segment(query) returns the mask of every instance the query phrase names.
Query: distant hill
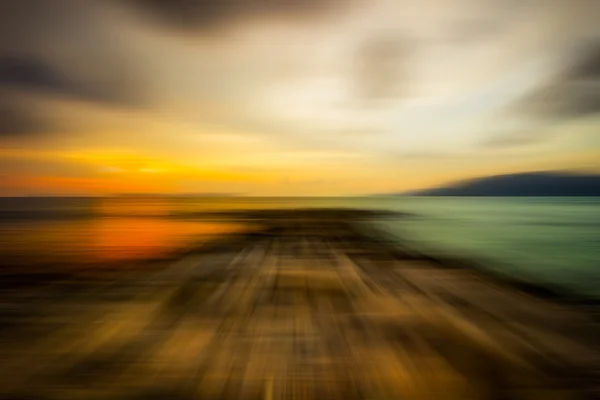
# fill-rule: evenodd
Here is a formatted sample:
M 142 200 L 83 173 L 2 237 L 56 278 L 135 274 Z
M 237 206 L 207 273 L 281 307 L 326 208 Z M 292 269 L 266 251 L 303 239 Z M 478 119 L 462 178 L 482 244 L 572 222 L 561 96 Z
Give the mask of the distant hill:
M 600 175 L 592 174 L 583 174 L 552 171 L 554 172 L 531 172 L 483 177 L 454 183 L 447 186 L 420 190 L 407 193 L 398 193 L 395 195 L 424 196 L 557 196 L 600 196 Z

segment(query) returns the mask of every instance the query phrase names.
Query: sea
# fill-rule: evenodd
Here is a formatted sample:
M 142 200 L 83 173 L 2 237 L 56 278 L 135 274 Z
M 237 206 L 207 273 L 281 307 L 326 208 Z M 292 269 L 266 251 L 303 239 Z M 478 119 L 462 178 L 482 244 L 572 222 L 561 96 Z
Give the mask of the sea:
M 64 198 L 54 197 L 0 198 L 0 259 L 3 264 L 24 270 L 53 265 L 116 265 L 161 257 L 224 233 L 249 229 L 248 222 L 202 214 L 213 211 L 275 208 L 317 207 L 338 207 L 398 211 L 407 214 L 401 217 L 380 218 L 365 222 L 385 232 L 391 239 L 409 243 L 416 249 L 477 260 L 481 266 L 514 278 L 569 291 L 590 298 L 600 299 L 600 198 L 550 197 L 372 197 L 333 198 L 163 197 L 117 197 L 100 198 Z

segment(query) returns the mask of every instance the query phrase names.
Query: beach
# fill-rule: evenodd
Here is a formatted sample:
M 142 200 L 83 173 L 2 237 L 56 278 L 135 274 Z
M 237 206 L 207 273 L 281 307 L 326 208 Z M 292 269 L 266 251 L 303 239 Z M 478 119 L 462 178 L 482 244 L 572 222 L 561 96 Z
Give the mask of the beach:
M 233 221 L 247 228 L 215 235 L 156 262 L 153 268 L 132 268 L 117 275 L 57 275 L 31 287 L 3 286 L 2 362 L 5 367 L 0 374 L 0 393 L 3 397 L 30 399 L 289 399 L 483 399 L 598 398 L 600 362 L 596 311 L 550 290 L 498 276 L 465 260 L 425 252 L 408 241 L 394 240 L 365 221 L 410 218 L 408 213 L 376 210 L 289 207 L 285 209 L 227 210 L 204 212 L 204 216 Z

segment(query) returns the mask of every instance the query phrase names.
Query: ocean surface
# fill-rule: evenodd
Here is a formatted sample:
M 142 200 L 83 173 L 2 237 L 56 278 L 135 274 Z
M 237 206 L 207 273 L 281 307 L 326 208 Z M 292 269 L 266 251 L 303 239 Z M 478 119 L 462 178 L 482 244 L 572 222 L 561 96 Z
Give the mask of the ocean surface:
M 201 198 L 111 197 L 105 198 L 0 198 L 0 257 L 5 265 L 26 269 L 38 265 L 96 265 L 122 263 L 158 257 L 222 233 L 247 229 L 246 225 L 239 221 L 206 217 L 196 213 L 220 210 L 309 207 L 349 207 L 409 212 L 411 216 L 367 221 L 389 233 L 391 237 L 410 241 L 416 248 L 477 259 L 486 267 L 514 277 L 558 288 L 565 288 L 589 296 L 600 298 L 600 198 L 578 198 L 386 197 L 351 198 Z

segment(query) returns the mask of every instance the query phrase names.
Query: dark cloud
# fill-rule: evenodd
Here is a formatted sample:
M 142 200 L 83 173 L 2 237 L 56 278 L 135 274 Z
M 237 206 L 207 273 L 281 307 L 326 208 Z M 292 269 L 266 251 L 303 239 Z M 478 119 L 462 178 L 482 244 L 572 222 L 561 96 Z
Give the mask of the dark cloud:
M 341 5 L 348 4 L 348 1 L 338 0 L 255 0 L 251 1 L 243 0 L 115 0 L 129 6 L 133 9 L 140 12 L 143 16 L 170 28 L 183 31 L 205 31 L 225 26 L 249 19 L 276 17 L 298 19 L 317 16 L 336 9 Z
M 507 110 L 509 114 L 527 118 L 530 124 L 528 128 L 517 131 L 507 130 L 489 136 L 480 142 L 481 147 L 499 149 L 521 147 L 556 139 L 556 133 L 551 133 L 547 128 L 568 120 L 600 113 L 600 44 L 586 47 L 585 51 L 580 53 L 550 84 L 546 85 L 522 98 L 514 104 Z
M 72 99 L 76 100 L 122 106 L 140 106 L 146 103 L 146 97 L 133 60 L 128 55 L 128 51 L 115 36 L 106 7 L 102 7 L 103 2 L 84 0 L 20 0 L 16 1 L 0 1 L 0 88 Z
M 568 80 L 566 81 L 561 81 L 537 91 L 524 98 L 518 105 L 519 111 L 534 118 L 551 119 L 577 118 L 600 112 L 600 89 L 599 82 L 594 82 L 584 83 Z
M 13 54 L 5 56 L 0 55 L 0 87 L 44 94 L 54 96 L 71 98 L 84 101 L 119 104 L 132 104 L 136 103 L 134 92 L 129 89 L 127 81 L 114 76 L 106 80 L 91 80 L 77 77 L 73 74 L 69 75 L 62 71 L 34 56 Z
M 363 100 L 371 100 L 386 99 L 400 96 L 405 93 L 406 85 L 406 65 L 409 55 L 409 49 L 406 39 L 394 36 L 379 36 L 368 39 L 359 48 L 356 55 L 356 84 L 357 96 Z
M 128 50 L 116 37 L 104 2 L 85 0 L 28 0 L 0 1 L 0 136 L 5 140 L 20 138 L 36 137 L 59 131 L 57 121 L 39 105 L 38 99 L 63 99 L 117 107 L 141 107 L 148 103 L 134 62 L 128 54 Z
M 60 47 L 71 47 L 75 50 L 79 50 L 82 42 L 95 38 L 94 44 L 98 45 L 102 38 L 100 30 L 104 27 L 102 2 L 86 0 L 2 0 L 0 4 L 0 49 L 4 53 L 12 51 L 21 51 L 25 48 L 29 51 L 42 51 L 46 48 L 53 49 Z M 89 50 L 99 50 L 98 47 Z
M 572 79 L 577 80 L 600 79 L 600 42 L 587 48 L 579 62 L 575 64 L 572 68 L 568 70 L 568 76 Z
M 600 42 L 594 45 L 587 47 L 567 69 L 550 84 L 527 96 L 517 105 L 521 111 L 534 117 L 556 119 L 581 117 L 600 112 Z
M 5 99 L 0 98 L 0 138 L 7 138 L 20 137 L 32 135 L 43 134 L 49 132 L 52 128 L 48 121 L 41 117 L 33 110 L 24 105 L 13 102 L 9 102 Z

